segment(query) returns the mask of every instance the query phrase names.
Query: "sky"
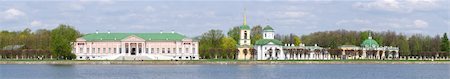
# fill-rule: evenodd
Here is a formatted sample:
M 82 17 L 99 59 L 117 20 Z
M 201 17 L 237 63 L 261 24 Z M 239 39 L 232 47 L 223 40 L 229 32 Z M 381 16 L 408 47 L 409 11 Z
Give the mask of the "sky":
M 303 35 L 319 31 L 328 31 L 341 29 L 361 31 L 370 30 L 380 32 L 389 30 L 408 35 L 415 34 L 435 35 L 450 31 L 450 0 L 298 0 L 265 0 L 259 1 L 251 0 L 229 0 L 223 1 L 219 0 L 213 1 L 194 0 L 146 1 L 141 0 L 137 1 L 93 0 L 44 1 L 14 0 L 0 0 L 0 30 L 19 31 L 28 28 L 33 30 L 42 29 L 52 29 L 56 27 L 60 24 L 66 24 L 74 27 L 82 33 L 108 32 L 129 32 L 133 33 L 152 32 L 169 32 L 174 31 L 191 37 L 198 36 L 211 29 L 218 29 L 223 30 L 225 34 L 231 27 L 242 25 L 244 12 L 247 16 L 247 23 L 251 26 L 260 25 L 265 26 L 270 25 L 275 29 L 276 33 L 283 34 L 293 33 L 294 34 Z

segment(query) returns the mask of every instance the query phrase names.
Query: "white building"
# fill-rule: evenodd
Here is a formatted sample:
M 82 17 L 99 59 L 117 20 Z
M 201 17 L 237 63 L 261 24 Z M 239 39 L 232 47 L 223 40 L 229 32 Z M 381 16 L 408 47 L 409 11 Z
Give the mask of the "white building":
M 77 57 L 76 60 L 198 60 L 199 58 L 198 53 L 198 49 L 199 43 L 183 35 L 174 32 L 170 33 L 108 33 L 100 33 L 96 32 L 98 33 L 87 34 L 82 37 L 77 39 L 74 43 L 73 52 Z

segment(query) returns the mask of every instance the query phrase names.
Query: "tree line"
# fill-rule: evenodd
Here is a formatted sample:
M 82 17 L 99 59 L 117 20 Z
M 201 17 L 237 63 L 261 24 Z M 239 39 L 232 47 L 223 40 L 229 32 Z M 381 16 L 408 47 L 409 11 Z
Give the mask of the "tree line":
M 275 34 L 275 39 L 282 41 L 285 44 L 293 44 L 297 46 L 302 43 L 306 45 L 312 45 L 316 44 L 319 46 L 330 49 L 339 49 L 339 46 L 346 45 L 353 45 L 358 46 L 371 35 L 373 39 L 377 41 L 380 46 L 390 46 L 399 47 L 400 55 L 405 56 L 419 56 L 430 55 L 436 53 L 440 53 L 446 55 L 450 55 L 450 49 L 449 42 L 446 32 L 442 36 L 438 35 L 432 36 L 420 34 L 407 35 L 402 33 L 398 33 L 393 31 L 384 31 L 380 32 L 368 31 L 352 31 L 340 29 L 341 30 L 327 31 L 323 31 L 315 32 L 305 35 L 299 36 L 291 33 L 286 35 L 280 34 Z M 200 46 L 200 56 L 207 59 L 212 58 L 223 58 L 228 59 L 233 57 L 227 57 L 224 55 L 236 55 L 237 51 L 231 51 L 237 49 L 239 38 L 240 31 L 239 26 L 235 26 L 228 31 L 225 36 L 222 30 L 217 29 L 213 29 L 208 31 L 199 36 L 195 38 L 199 40 Z M 251 28 L 251 44 L 253 45 L 257 40 L 262 39 L 263 31 L 261 26 L 258 25 Z
M 75 29 L 72 26 L 61 24 L 58 27 L 50 30 L 46 29 L 39 29 L 33 32 L 31 29 L 27 28 L 21 31 L 8 31 L 4 30 L 0 32 L 0 47 L 2 47 L 2 50 L 0 50 L 0 56 L 1 58 L 30 57 L 36 57 L 40 56 L 45 57 L 54 57 L 58 59 L 71 59 L 75 58 L 75 55 L 71 53 L 73 47 L 72 46 L 72 42 L 76 40 L 76 38 L 80 37 L 81 34 Z M 23 45 L 23 47 L 19 49 L 13 50 L 3 50 L 3 47 L 10 46 L 12 45 Z

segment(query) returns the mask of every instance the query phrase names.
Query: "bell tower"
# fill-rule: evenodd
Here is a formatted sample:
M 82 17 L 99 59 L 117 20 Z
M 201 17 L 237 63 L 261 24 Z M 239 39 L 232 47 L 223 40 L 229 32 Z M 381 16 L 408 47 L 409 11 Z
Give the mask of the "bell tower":
M 250 36 L 251 34 L 251 30 L 250 26 L 247 25 L 247 17 L 245 13 L 246 10 L 244 8 L 243 19 L 243 23 L 240 27 L 239 25 L 240 30 L 240 34 L 239 45 L 238 50 L 239 50 L 237 59 L 240 60 L 247 60 L 251 59 L 251 58 L 253 55 L 253 50 L 250 48 L 252 48 Z

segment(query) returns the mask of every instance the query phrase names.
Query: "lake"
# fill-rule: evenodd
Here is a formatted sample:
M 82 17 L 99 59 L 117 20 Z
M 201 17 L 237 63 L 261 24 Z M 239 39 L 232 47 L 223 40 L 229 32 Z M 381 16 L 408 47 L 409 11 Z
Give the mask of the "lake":
M 3 79 L 450 79 L 450 64 L 397 64 L 332 64 L 327 64 L 307 65 L 301 64 L 303 65 L 0 65 L 0 78 Z

